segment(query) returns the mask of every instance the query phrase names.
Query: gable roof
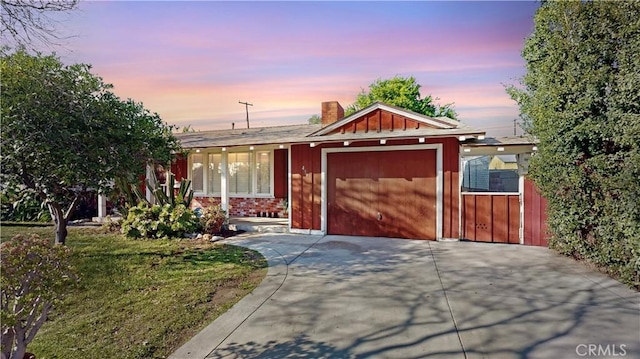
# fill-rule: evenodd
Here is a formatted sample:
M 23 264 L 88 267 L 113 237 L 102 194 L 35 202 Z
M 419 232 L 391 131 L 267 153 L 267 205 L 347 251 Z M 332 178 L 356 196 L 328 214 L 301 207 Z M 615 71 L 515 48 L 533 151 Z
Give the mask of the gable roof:
M 430 137 L 448 137 L 452 136 L 472 138 L 485 135 L 485 131 L 473 128 L 459 121 L 443 117 L 432 117 L 380 102 L 376 102 L 366 108 L 312 133 L 307 137 L 322 141 L 336 141 L 397 138 Z
M 385 111 L 397 115 L 402 116 L 426 125 L 429 127 L 443 129 L 450 129 L 457 128 L 460 122 L 444 117 L 432 117 L 424 115 L 402 108 L 381 102 L 377 102 L 353 114 L 323 128 L 309 135 L 310 137 L 315 136 L 320 136 L 325 135 L 377 110 Z

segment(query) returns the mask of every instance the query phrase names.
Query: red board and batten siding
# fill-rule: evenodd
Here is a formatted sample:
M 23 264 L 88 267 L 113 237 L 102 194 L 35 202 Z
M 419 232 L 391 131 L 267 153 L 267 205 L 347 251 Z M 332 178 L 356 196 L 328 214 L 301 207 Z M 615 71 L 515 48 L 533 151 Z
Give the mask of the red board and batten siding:
M 480 242 L 491 242 L 519 244 L 520 205 L 518 194 L 509 195 L 481 194 L 463 194 L 463 209 L 462 213 L 463 223 L 463 238 Z
M 175 181 L 180 181 L 184 178 L 188 178 L 188 163 L 187 158 L 179 154 L 176 159 L 171 163 L 171 171 L 174 175 Z
M 291 204 L 292 208 L 290 214 L 293 229 L 302 229 L 321 230 L 321 213 L 322 209 L 321 198 L 322 185 L 321 180 L 321 148 L 343 147 L 342 143 L 326 144 L 311 147 L 307 144 L 291 146 Z M 443 238 L 458 238 L 459 232 L 458 228 L 459 194 L 459 164 L 458 155 L 459 147 L 457 138 L 444 138 L 440 139 L 427 139 L 426 144 L 443 144 L 443 216 L 442 220 L 443 232 Z M 407 145 L 418 145 L 418 139 L 410 140 L 388 140 L 386 146 Z M 374 141 L 352 143 L 349 147 L 363 147 L 380 146 L 379 142 Z M 403 203 L 397 203 L 399 207 Z
M 547 221 L 546 207 L 547 207 L 546 199 L 540 195 L 534 183 L 530 179 L 525 179 L 524 198 L 524 238 L 523 240 L 525 245 L 548 247 L 548 238 L 546 221 Z
M 321 230 L 321 151 L 320 147 L 310 147 L 308 144 L 291 146 L 291 196 L 290 201 L 291 209 L 290 216 L 292 228 L 317 230 Z

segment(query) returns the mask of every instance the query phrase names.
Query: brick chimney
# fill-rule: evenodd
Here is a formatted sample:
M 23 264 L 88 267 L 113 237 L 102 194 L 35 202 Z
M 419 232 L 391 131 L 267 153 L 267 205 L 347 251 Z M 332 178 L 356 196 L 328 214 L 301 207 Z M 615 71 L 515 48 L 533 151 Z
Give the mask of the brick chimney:
M 340 104 L 336 101 L 330 101 L 328 102 L 322 102 L 322 113 L 321 120 L 322 128 L 336 122 L 344 117 L 344 110 Z

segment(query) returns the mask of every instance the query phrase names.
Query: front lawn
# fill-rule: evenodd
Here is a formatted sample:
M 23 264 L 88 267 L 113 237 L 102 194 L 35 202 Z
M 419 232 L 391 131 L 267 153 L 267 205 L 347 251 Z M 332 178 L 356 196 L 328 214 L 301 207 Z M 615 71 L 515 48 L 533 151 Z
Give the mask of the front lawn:
M 81 276 L 78 288 L 73 290 L 54 311 L 27 349 L 39 358 L 162 358 L 167 356 L 258 285 L 266 274 L 266 261 L 259 253 L 239 247 L 192 240 L 130 240 L 118 235 L 101 233 L 99 229 L 71 227 L 66 244 L 73 249 L 73 261 Z M 0 232 L 2 241 L 8 240 L 16 234 L 37 233 L 42 237 L 53 238 L 53 227 L 40 227 L 8 226 L 3 224 Z

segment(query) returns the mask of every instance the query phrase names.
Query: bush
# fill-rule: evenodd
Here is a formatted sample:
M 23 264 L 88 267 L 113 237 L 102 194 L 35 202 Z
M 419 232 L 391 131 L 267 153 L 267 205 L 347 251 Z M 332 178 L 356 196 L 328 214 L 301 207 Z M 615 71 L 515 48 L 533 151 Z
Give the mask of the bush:
M 198 229 L 198 219 L 193 211 L 183 204 L 179 204 L 173 207 L 168 204 L 163 206 L 157 205 L 150 205 L 142 201 L 136 206 L 129 209 L 127 218 L 122 223 L 122 233 L 131 238 L 157 238 L 182 237 L 187 233 L 192 233 Z
M 210 206 L 202 211 L 199 219 L 201 228 L 203 233 L 214 234 L 219 234 L 227 223 L 226 211 L 225 211 L 218 205 L 214 206 Z
M 0 193 L 0 202 L 2 203 L 0 213 L 0 218 L 5 221 L 9 221 L 32 222 L 36 221 L 41 222 L 51 222 L 51 216 L 48 210 L 38 198 L 33 191 L 27 190 L 18 191 L 14 189 L 7 188 Z
M 527 64 L 527 73 L 522 79 L 520 86 L 508 88 L 509 93 L 519 103 L 525 128 L 538 142 L 538 150 L 531 160 L 529 173 L 548 202 L 548 223 L 551 234 L 549 245 L 564 254 L 596 264 L 631 287 L 640 288 L 640 140 L 640 93 L 637 86 L 640 75 L 640 50 L 638 14 L 640 10 L 640 2 L 548 1 L 539 7 L 535 16 L 534 32 L 527 38 L 522 54 Z
M 75 283 L 77 276 L 75 270 L 70 263 L 71 253 L 69 247 L 59 246 L 52 246 L 50 241 L 41 238 L 36 235 L 32 235 L 27 238 L 19 235 L 0 245 L 0 253 L 2 258 L 0 275 L 2 287 L 2 293 L 0 297 L 2 339 L 1 340 L 1 350 L 3 358 L 17 358 L 22 359 L 25 354 L 27 346 L 34 338 L 56 301 L 60 300 L 65 291 Z

